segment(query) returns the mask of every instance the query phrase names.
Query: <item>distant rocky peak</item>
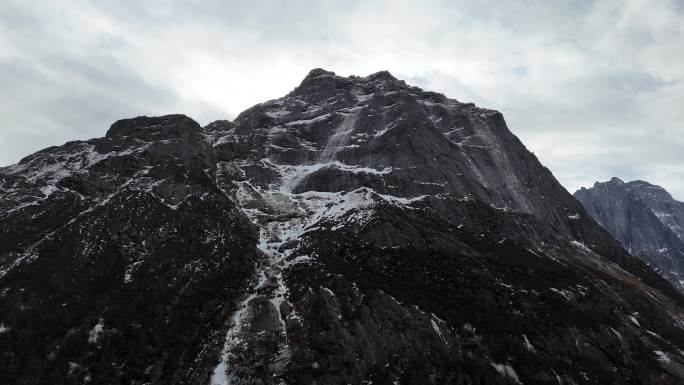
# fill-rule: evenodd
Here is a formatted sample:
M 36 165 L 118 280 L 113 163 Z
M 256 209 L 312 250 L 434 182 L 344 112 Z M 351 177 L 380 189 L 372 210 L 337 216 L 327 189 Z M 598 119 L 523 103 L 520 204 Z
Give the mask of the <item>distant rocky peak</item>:
M 626 184 L 626 188 L 630 191 L 639 196 L 645 198 L 658 200 L 663 201 L 670 201 L 674 200 L 670 193 L 666 191 L 663 187 L 656 185 L 651 184 L 647 182 L 640 180 L 636 180 L 630 182 Z
M 631 252 L 654 266 L 666 277 L 677 285 L 684 286 L 684 281 L 679 277 L 684 275 L 684 236 L 682 230 L 684 226 L 684 203 L 677 201 L 662 187 L 640 180 L 625 182 L 615 177 L 606 182 L 596 182 L 592 188 L 583 188 L 575 192 L 575 196 L 585 207 L 588 213 L 608 230 Z
M 648 200 L 672 201 L 673 197 L 661 186 L 655 185 L 642 180 L 636 180 L 625 182 L 621 179 L 617 177 L 612 177 L 611 179 L 605 182 L 594 182 L 593 189 L 601 190 L 620 191 L 625 194 L 630 194 L 636 197 L 650 199 Z M 587 190 L 586 188 L 581 188 L 580 191 Z
M 581 190 L 602 189 L 624 189 L 625 182 L 621 179 L 617 177 L 613 177 L 606 182 L 595 181 L 592 187 L 589 188 L 581 187 Z

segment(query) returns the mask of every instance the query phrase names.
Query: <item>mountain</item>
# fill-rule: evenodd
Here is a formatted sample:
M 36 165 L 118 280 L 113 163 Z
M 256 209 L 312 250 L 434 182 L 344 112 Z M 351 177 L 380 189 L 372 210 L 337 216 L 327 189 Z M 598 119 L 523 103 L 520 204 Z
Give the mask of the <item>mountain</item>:
M 602 183 L 596 182 L 592 188 L 582 188 L 573 194 L 585 207 L 586 211 L 624 245 L 627 250 L 643 259 L 676 285 L 684 286 L 684 235 L 682 231 L 684 224 L 684 203 L 676 200 L 662 187 L 638 180 L 625 183 L 617 177 Z
M 408 85 L 385 72 L 347 78 L 316 68 L 289 95 L 251 107 L 232 121 L 217 121 L 202 127 L 184 115 L 126 119 L 114 123 L 103 138 L 72 142 L 37 152 L 0 171 L 0 382 L 20 384 L 493 384 L 680 384 L 684 379 L 684 297 L 643 262 L 627 253 L 555 179 L 508 129 L 501 114 Z

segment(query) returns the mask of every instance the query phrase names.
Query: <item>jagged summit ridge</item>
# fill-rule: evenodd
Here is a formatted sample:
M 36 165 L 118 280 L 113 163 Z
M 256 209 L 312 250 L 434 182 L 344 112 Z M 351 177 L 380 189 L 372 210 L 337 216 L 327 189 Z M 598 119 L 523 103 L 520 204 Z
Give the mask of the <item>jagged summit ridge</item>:
M 391 81 L 398 82 L 396 81 L 404 82 L 399 80 L 395 77 L 387 70 L 382 70 L 369 75 L 365 77 L 372 80 L 382 80 Z M 313 78 L 317 78 L 322 76 L 339 77 L 335 72 L 326 70 L 321 68 L 314 68 L 308 72 L 304 79 L 304 80 Z M 348 78 L 358 78 L 360 76 L 352 75 Z
M 647 266 L 631 256 L 599 226 L 509 130 L 501 113 L 410 86 L 385 72 L 363 77 L 343 77 L 317 68 L 290 94 L 251 107 L 232 121 L 220 120 L 201 127 L 185 116 L 141 117 L 115 123 L 104 138 L 72 142 L 38 152 L 0 172 L 0 345 L 0 377 L 12 383 L 258 384 L 370 383 L 380 384 L 489 383 L 628 383 L 676 384 L 682 381 L 682 296 Z
M 320 68 L 315 68 L 311 70 L 310 70 L 304 79 L 309 78 L 313 78 L 325 75 L 336 76 L 335 72 L 330 71 Z

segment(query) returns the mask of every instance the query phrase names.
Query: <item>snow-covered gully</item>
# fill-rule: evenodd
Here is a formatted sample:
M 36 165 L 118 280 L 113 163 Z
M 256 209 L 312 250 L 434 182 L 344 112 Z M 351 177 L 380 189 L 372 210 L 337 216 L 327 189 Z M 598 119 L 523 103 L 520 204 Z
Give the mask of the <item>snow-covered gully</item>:
M 301 257 L 294 261 L 287 261 L 293 249 L 286 244 L 297 243 L 298 238 L 312 222 L 311 210 L 303 209 L 301 200 L 294 199 L 291 189 L 299 179 L 316 168 L 316 166 L 302 168 L 276 165 L 264 159 L 261 164 L 265 167 L 277 169 L 281 176 L 280 185 L 273 189 L 264 189 L 254 186 L 248 181 L 239 182 L 237 190 L 232 196 L 250 219 L 260 230 L 258 248 L 263 254 L 265 262 L 258 268 L 258 279 L 251 291 L 238 306 L 230 321 L 219 363 L 214 369 L 210 383 L 217 385 L 231 384 L 234 376 L 233 369 L 236 357 L 235 351 L 246 347 L 249 343 L 250 334 L 247 327 L 258 317 L 270 318 L 271 314 L 263 314 L 263 309 L 257 310 L 253 303 L 270 303 L 270 307 L 277 316 L 271 332 L 278 335 L 278 350 L 273 359 L 273 374 L 277 375 L 284 367 L 288 360 L 288 352 L 285 316 L 281 312 L 281 304 L 286 300 L 287 288 L 282 274 L 289 265 L 302 262 Z M 222 163 L 220 169 L 241 167 L 235 164 Z M 257 334 L 262 334 L 266 331 L 258 331 Z M 244 207 L 258 207 L 246 209 Z
M 277 376 L 288 362 L 288 352 L 286 325 L 286 317 L 297 318 L 292 309 L 285 316 L 281 311 L 281 304 L 285 301 L 288 290 L 283 275 L 286 269 L 297 263 L 308 263 L 312 257 L 289 258 L 301 236 L 324 221 L 362 223 L 377 201 L 382 200 L 396 204 L 408 204 L 423 197 L 408 199 L 379 194 L 369 188 L 360 188 L 348 193 L 341 193 L 309 191 L 298 194 L 291 193 L 303 178 L 323 167 L 357 167 L 342 165 L 338 162 L 318 163 L 307 165 L 278 165 L 267 158 L 258 162 L 259 166 L 277 172 L 280 177 L 278 185 L 271 185 L 267 188 L 252 185 L 251 181 L 240 181 L 233 193 L 225 192 L 234 199 L 254 224 L 260 228 L 259 249 L 264 253 L 265 261 L 258 269 L 258 278 L 249 293 L 241 302 L 230 320 L 219 364 L 214 369 L 210 384 L 220 385 L 231 384 L 238 351 L 249 349 L 250 339 L 267 332 L 278 334 L 279 348 L 273 359 L 273 374 Z M 277 324 L 270 325 L 277 330 L 249 331 L 253 323 L 264 323 L 259 318 L 271 318 L 274 312 L 277 316 Z M 219 171 L 244 167 L 246 165 L 226 162 L 219 164 Z M 271 303 L 271 312 L 265 314 L 262 305 L 267 301 Z M 362 168 L 358 172 L 382 173 L 387 171 Z M 353 210 L 353 215 L 343 218 Z
M 253 307 L 253 303 L 257 300 L 268 300 L 278 315 L 277 330 L 271 331 L 279 335 L 280 339 L 277 355 L 274 360 L 276 364 L 274 369 L 280 370 L 287 361 L 288 356 L 285 324 L 285 320 L 280 310 L 287 291 L 283 277 L 283 272 L 289 252 L 280 250 L 283 243 L 290 240 L 285 231 L 291 224 L 286 221 L 272 220 L 262 225 L 258 247 L 265 255 L 265 262 L 258 270 L 258 280 L 248 296 L 238 304 L 237 309 L 231 318 L 221 355 L 220 363 L 214 368 L 210 384 L 215 385 L 227 385 L 233 383 L 232 363 L 235 359 L 234 350 L 244 348 L 249 342 L 250 334 L 248 330 L 251 320 L 259 316 Z

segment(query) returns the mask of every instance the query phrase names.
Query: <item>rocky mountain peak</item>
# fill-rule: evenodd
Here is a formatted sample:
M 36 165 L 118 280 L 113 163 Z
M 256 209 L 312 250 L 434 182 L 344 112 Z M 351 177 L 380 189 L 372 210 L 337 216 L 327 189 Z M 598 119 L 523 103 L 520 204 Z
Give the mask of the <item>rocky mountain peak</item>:
M 400 81 L 392 75 L 389 71 L 385 70 L 381 71 L 379 71 L 368 76 L 368 78 L 375 81 L 375 80 L 393 82 L 403 82 L 404 81 Z
M 311 70 L 310 70 L 306 76 L 305 79 L 316 78 L 322 76 L 336 76 L 335 72 L 326 70 L 321 68 L 315 68 Z
M 72 142 L 35 153 L 16 165 L 0 168 L 0 364 L 0 382 L 31 384 L 114 383 L 139 384 L 417 384 L 622 383 L 677 384 L 684 381 L 683 296 L 642 262 L 628 254 L 551 175 L 507 127 L 503 114 L 408 85 L 385 72 L 362 77 L 344 77 L 316 68 L 289 95 L 252 106 L 232 121 L 220 120 L 203 127 L 183 115 L 126 119 L 114 123 L 104 138 Z
M 254 106 L 240 114 L 221 140 L 219 131 L 213 130 L 212 136 L 226 145 L 216 147 L 235 149 L 240 133 L 248 134 L 253 139 L 244 144 L 257 154 L 253 162 L 258 163 L 258 157 L 267 157 L 275 164 L 298 164 L 317 163 L 327 165 L 301 179 L 294 192 L 303 188 L 337 192 L 350 191 L 364 185 L 382 193 L 405 198 L 436 194 L 473 195 L 501 209 L 531 213 L 540 218 L 546 216 L 552 204 L 543 190 L 552 189 L 556 195 L 563 191 L 550 174 L 508 129 L 500 112 L 484 109 L 406 84 L 385 71 L 362 77 L 344 77 L 316 68 L 287 96 Z M 550 216 L 562 228 L 568 228 L 568 217 L 577 215 L 578 205 L 570 199 L 562 213 L 553 212 Z M 376 170 L 372 172 L 358 173 L 355 169 Z M 391 170 L 383 173 L 377 170 Z
M 364 77 L 352 75 L 348 77 L 336 75 L 334 72 L 318 68 L 310 71 L 300 84 L 290 95 L 295 96 L 305 97 L 307 102 L 319 102 L 335 96 L 336 94 L 353 92 L 357 93 L 361 92 L 372 93 L 372 91 L 387 92 L 405 91 L 422 92 L 422 90 L 416 87 L 410 87 L 403 81 L 396 78 L 387 71 L 380 71 Z

